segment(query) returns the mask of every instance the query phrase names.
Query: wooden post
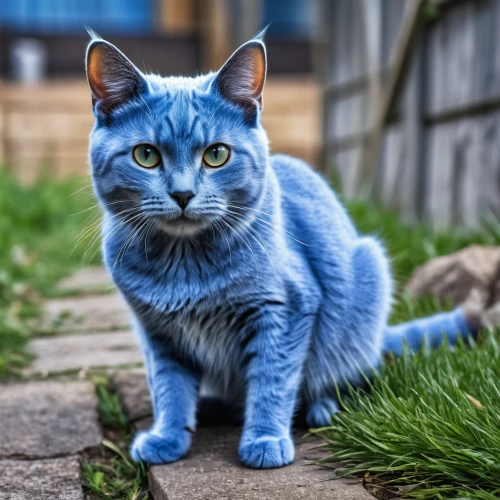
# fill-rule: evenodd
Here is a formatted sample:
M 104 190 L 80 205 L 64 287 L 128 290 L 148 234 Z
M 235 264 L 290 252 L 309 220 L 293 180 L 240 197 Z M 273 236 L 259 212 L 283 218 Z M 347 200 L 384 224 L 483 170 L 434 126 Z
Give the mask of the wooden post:
M 236 28 L 232 30 L 233 37 L 232 38 L 233 45 L 236 47 L 251 39 L 263 26 L 261 25 L 262 21 L 262 14 L 263 0 L 231 0 L 235 9 L 235 19 L 232 20 L 231 25 Z
M 190 34 L 196 31 L 196 0 L 159 0 L 158 5 L 158 12 L 157 23 L 159 31 L 164 34 Z
M 381 101 L 383 93 L 382 84 L 382 11 L 382 7 L 381 0 L 358 0 L 361 2 L 360 9 L 362 16 L 362 23 L 365 41 L 365 46 L 364 48 L 367 62 L 369 103 L 372 110 L 372 118 L 369 126 L 371 130 L 375 130 L 376 122 L 375 110 Z M 360 162 L 364 162 L 363 153 L 368 148 L 368 141 L 363 130 L 362 124 L 359 131 Z M 353 176 L 355 183 L 353 187 L 355 192 L 360 186 L 361 165 L 356 165 L 357 169 Z
M 200 11 L 201 19 L 200 21 L 202 56 L 203 71 L 217 70 L 231 53 L 230 33 L 229 26 L 230 19 L 229 10 L 229 0 L 204 0 L 200 2 Z
M 403 20 L 402 27 L 395 43 L 395 48 L 390 59 L 391 63 L 387 78 L 387 83 L 383 92 L 382 98 L 376 103 L 374 109 L 374 123 L 369 140 L 369 144 L 363 148 L 360 157 L 360 165 L 357 171 L 357 186 L 359 187 L 362 181 L 369 177 L 373 178 L 373 173 L 379 160 L 385 122 L 390 111 L 401 79 L 407 58 L 413 43 L 419 22 L 419 15 L 425 0 L 412 0 L 408 5 Z
M 405 164 L 400 166 L 403 170 L 399 203 L 402 208 L 403 216 L 410 223 L 415 223 L 422 208 L 420 204 L 424 188 L 425 176 L 423 167 L 423 152 L 424 148 L 423 125 L 423 77 L 422 73 L 424 65 L 423 56 L 423 41 L 419 36 L 414 49 L 413 57 L 409 67 L 407 85 L 404 106 L 404 122 L 403 127 L 405 154 Z

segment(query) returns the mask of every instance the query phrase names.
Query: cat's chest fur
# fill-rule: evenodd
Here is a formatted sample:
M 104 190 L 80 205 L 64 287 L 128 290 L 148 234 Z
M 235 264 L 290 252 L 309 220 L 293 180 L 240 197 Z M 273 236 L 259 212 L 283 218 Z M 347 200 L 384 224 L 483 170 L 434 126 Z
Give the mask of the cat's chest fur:
M 116 283 L 148 336 L 158 339 L 170 348 L 176 356 L 194 363 L 204 372 L 228 388 L 231 384 L 231 377 L 239 376 L 238 371 L 247 361 L 248 352 L 247 347 L 256 334 L 252 324 L 266 302 L 284 301 L 283 290 L 272 270 L 262 266 L 258 275 L 244 263 L 249 259 L 243 252 L 240 256 L 237 250 L 232 252 L 230 263 L 222 257 L 216 260 L 198 255 L 195 260 L 188 252 L 175 249 L 138 261 L 134 248 L 113 270 L 113 246 L 106 251 L 106 260 Z M 220 380 L 220 373 L 226 374 L 227 380 Z

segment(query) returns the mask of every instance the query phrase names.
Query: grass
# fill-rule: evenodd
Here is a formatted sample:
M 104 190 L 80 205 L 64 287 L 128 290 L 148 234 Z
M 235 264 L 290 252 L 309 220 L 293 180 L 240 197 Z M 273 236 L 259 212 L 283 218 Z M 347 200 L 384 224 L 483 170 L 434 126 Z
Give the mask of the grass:
M 337 476 L 363 475 L 368 489 L 379 498 L 417 498 L 421 499 L 472 498 L 488 500 L 500 497 L 500 345 L 500 332 L 486 332 L 471 348 L 463 342 L 451 349 L 446 343 L 434 351 L 424 348 L 416 354 L 407 350 L 401 358 L 391 358 L 371 380 L 367 390 L 351 388 L 342 398 L 343 411 L 333 416 L 331 427 L 320 430 L 319 434 L 326 439 L 333 459 L 341 462 L 343 467 L 337 470 Z M 496 221 L 487 221 L 480 232 L 462 231 L 434 233 L 424 225 L 411 228 L 402 223 L 397 215 L 361 201 L 348 202 L 349 210 L 361 231 L 380 235 L 386 243 L 399 285 L 405 282 L 416 267 L 430 258 L 452 252 L 472 243 L 499 244 L 500 227 Z M 395 323 L 434 313 L 447 308 L 432 299 L 413 300 L 399 292 L 391 319 Z
M 98 400 L 98 408 L 105 436 L 101 453 L 98 457 L 86 457 L 83 461 L 82 466 L 83 484 L 87 493 L 85 498 L 100 498 L 112 500 L 148 500 L 147 471 L 145 464 L 137 464 L 132 461 L 127 451 L 131 438 L 131 433 L 118 396 L 110 386 L 109 380 L 105 377 L 94 378 Z
M 500 347 L 498 334 L 490 332 L 472 349 L 462 343 L 452 349 L 445 345 L 433 350 L 425 349 L 416 354 L 407 350 L 401 358 L 392 359 L 371 382 L 368 393 L 354 388 L 342 400 L 343 412 L 332 417 L 332 426 L 321 431 L 335 459 L 340 460 L 345 467 L 336 473 L 341 476 L 363 474 L 380 498 L 399 496 L 424 499 L 445 498 L 474 498 L 487 500 L 500 497 L 500 389 L 498 382 L 500 375 Z
M 91 208 L 91 191 L 86 188 L 82 190 L 82 179 L 74 179 L 56 182 L 44 177 L 32 186 L 22 185 L 4 169 L 0 169 L 0 380 L 19 375 L 20 369 L 31 360 L 26 345 L 35 328 L 35 319 L 39 312 L 40 297 L 52 293 L 58 279 L 80 265 L 98 261 L 99 256 L 85 255 L 87 243 L 76 245 L 78 233 L 96 216 L 96 211 Z
M 414 354 L 407 352 L 400 359 L 391 359 L 372 380 L 368 391 L 352 390 L 341 398 L 345 411 L 334 416 L 331 427 L 322 431 L 334 456 L 342 461 L 345 467 L 336 474 L 363 474 L 372 491 L 382 498 L 397 496 L 421 498 L 472 498 L 487 499 L 500 497 L 500 394 L 496 383 L 500 374 L 500 350 L 498 333 L 489 333 L 472 349 L 462 344 L 452 350 L 445 345 L 436 350 Z M 87 242 L 76 246 L 77 235 L 95 215 L 89 190 L 77 191 L 84 185 L 79 180 L 57 181 L 42 179 L 33 187 L 24 187 L 0 169 L 0 378 L 15 376 L 30 359 L 26 345 L 34 330 L 34 317 L 39 313 L 40 296 L 54 294 L 57 280 L 80 265 L 98 261 L 99 256 L 87 251 Z M 439 311 L 444 307 L 432 299 L 412 300 L 401 292 L 401 288 L 415 268 L 430 258 L 450 253 L 471 243 L 500 244 L 500 227 L 497 221 L 489 220 L 477 231 L 435 232 L 423 224 L 410 228 L 393 212 L 385 210 L 363 200 L 347 202 L 348 209 L 361 233 L 377 234 L 384 241 L 391 259 L 399 290 L 391 321 L 398 322 Z M 106 378 L 95 381 L 101 417 L 106 434 L 105 446 L 100 457 L 88 457 L 82 466 L 87 493 L 102 498 L 140 500 L 147 498 L 144 467 L 132 463 L 126 451 L 130 438 L 130 433 L 117 396 L 110 389 Z

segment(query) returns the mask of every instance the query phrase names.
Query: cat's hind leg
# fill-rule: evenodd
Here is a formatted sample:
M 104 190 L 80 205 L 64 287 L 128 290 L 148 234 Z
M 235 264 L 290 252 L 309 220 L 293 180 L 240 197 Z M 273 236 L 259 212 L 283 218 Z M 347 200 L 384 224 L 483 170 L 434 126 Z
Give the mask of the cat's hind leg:
M 392 285 L 387 259 L 381 246 L 374 238 L 364 237 L 358 239 L 353 245 L 350 261 L 337 264 L 334 275 L 328 276 L 329 268 L 325 268 L 322 273 L 323 279 L 324 298 L 316 320 L 315 329 L 305 365 L 304 394 L 307 407 L 306 422 L 309 427 L 322 427 L 330 425 L 330 416 L 340 410 L 337 400 L 337 388 L 345 387 L 347 383 L 355 385 L 362 383 L 364 379 L 364 374 L 368 374 L 379 365 L 382 353 L 383 334 L 390 308 Z
M 329 426 L 331 422 L 331 416 L 340 410 L 339 406 L 336 400 L 330 397 L 325 397 L 320 399 L 319 399 L 308 405 L 308 408 L 306 418 L 306 423 L 308 428 L 319 428 Z

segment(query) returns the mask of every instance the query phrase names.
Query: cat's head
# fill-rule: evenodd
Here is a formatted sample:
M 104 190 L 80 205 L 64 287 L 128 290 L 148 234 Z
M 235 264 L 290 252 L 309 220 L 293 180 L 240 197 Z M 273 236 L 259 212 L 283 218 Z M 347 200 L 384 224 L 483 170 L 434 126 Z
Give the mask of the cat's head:
M 262 193 L 268 164 L 268 141 L 259 119 L 266 73 L 266 53 L 264 44 L 260 37 L 251 40 L 240 47 L 228 60 L 218 72 L 192 78 L 146 75 L 139 71 L 126 56 L 111 44 L 94 36 L 87 49 L 87 74 L 96 122 L 90 141 L 90 156 L 94 186 L 100 201 L 108 212 L 131 221 L 155 220 L 157 227 L 174 236 L 190 236 L 215 225 L 229 222 L 233 225 L 249 211 L 241 208 L 255 205 Z

